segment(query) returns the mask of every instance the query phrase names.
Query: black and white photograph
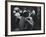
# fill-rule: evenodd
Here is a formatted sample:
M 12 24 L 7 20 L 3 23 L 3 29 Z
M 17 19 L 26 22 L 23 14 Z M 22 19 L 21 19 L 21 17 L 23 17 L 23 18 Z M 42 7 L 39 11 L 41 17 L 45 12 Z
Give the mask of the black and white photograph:
M 7 18 L 8 16 L 7 20 L 8 18 L 7 22 L 8 20 L 7 25 L 8 29 L 7 27 L 8 33 L 8 35 L 14 35 L 27 34 L 31 34 L 44 33 L 44 4 L 42 3 L 43 4 L 37 3 L 28 3 L 16 2 L 8 2 L 7 5 Z
M 22 31 L 35 30 L 41 30 L 41 7 L 37 7 L 29 6 L 15 6 L 11 5 L 11 31 Z

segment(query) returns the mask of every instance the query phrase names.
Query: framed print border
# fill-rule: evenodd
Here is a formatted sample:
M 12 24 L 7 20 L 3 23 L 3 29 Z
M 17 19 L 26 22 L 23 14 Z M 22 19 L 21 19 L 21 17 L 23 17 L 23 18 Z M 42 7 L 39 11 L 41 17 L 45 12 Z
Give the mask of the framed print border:
M 36 35 L 45 34 L 45 3 L 41 2 L 33 2 L 21 1 L 5 1 L 5 36 L 19 36 L 30 35 Z M 8 35 L 8 12 L 7 8 L 8 6 L 8 2 L 17 2 L 24 3 L 28 3 L 39 4 L 43 4 L 44 6 L 44 32 L 43 33 L 39 33 L 31 34 L 24 34 L 12 35 Z

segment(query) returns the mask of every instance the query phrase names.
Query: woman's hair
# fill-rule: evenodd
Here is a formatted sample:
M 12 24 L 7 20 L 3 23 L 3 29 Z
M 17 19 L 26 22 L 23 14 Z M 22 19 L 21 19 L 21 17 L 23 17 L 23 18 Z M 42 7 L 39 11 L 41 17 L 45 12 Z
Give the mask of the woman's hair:
M 22 16 L 24 17 L 28 17 L 29 15 L 29 13 L 28 12 L 24 12 Z

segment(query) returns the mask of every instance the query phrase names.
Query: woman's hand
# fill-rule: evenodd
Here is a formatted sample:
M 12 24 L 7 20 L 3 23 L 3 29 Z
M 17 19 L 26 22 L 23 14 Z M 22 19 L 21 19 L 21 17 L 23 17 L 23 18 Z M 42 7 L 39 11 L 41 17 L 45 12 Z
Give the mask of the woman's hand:
M 32 17 L 29 17 L 25 18 L 25 20 L 33 26 L 34 23 Z

